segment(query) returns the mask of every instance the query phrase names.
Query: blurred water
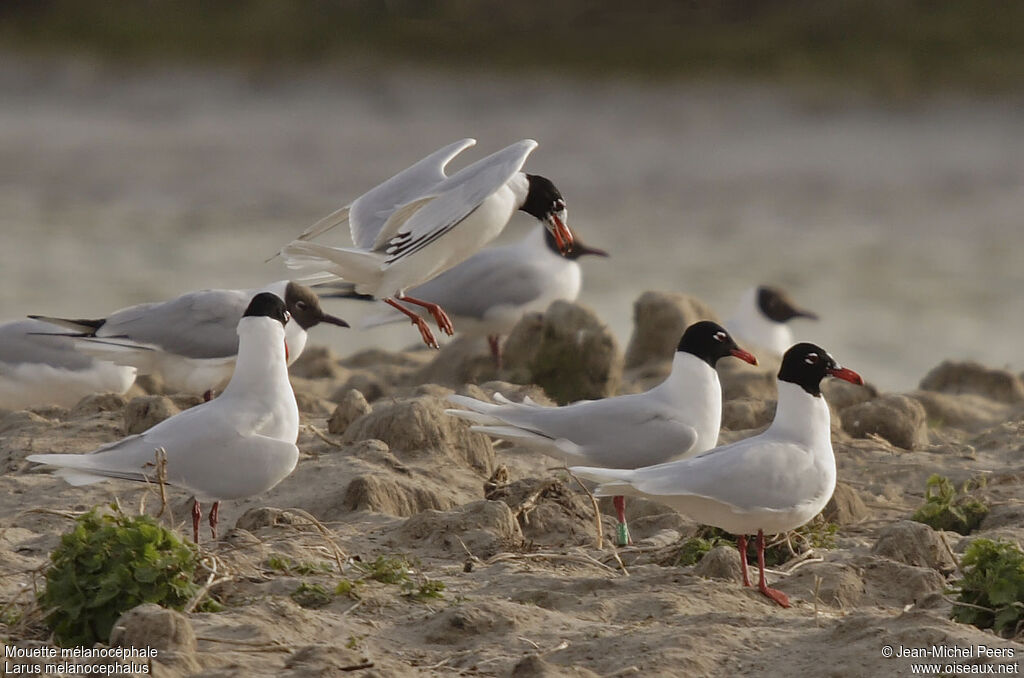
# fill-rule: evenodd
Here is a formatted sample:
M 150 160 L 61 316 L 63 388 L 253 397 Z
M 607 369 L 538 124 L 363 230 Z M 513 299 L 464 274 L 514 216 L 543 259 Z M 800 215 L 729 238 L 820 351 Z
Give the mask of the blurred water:
M 305 226 L 439 146 L 467 135 L 480 140 L 465 162 L 527 136 L 541 143 L 526 167 L 553 179 L 568 200 L 571 224 L 585 241 L 613 252 L 610 260 L 586 261 L 583 300 L 597 309 L 626 343 L 634 298 L 647 289 L 678 290 L 698 295 L 726 316 L 744 288 L 763 281 L 782 285 L 823 320 L 797 326 L 799 337 L 819 342 L 844 363 L 886 389 L 908 389 L 943 358 L 967 358 L 1020 371 L 1024 313 L 1024 112 L 1019 101 L 986 101 L 944 97 L 898 105 L 861 100 L 849 95 L 786 91 L 761 87 L 503 78 L 411 72 L 294 73 L 256 76 L 224 71 L 109 71 L 82 63 L 53 65 L 4 60 L 0 73 L 0 320 L 32 313 L 91 317 L 131 303 L 160 299 L 196 288 L 256 286 L 288 276 L 280 261 L 262 261 Z M 399 325 L 365 334 L 319 329 L 312 338 L 346 353 L 366 344 L 398 348 L 418 340 L 412 327 Z M 340 304 L 333 309 L 351 320 L 374 309 L 360 304 Z M 505 234 L 516 238 L 532 223 L 519 214 Z

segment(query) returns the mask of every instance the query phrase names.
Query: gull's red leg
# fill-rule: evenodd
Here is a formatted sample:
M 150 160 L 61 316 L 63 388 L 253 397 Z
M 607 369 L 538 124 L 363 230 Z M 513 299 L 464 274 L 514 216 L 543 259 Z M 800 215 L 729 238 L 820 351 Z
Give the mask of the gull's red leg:
M 766 585 L 765 576 L 764 554 L 765 542 L 763 531 L 759 529 L 757 537 L 757 547 L 758 563 L 760 571 L 759 586 L 759 591 L 782 607 L 786 608 L 791 607 L 788 598 L 783 592 L 770 588 Z
M 496 368 L 500 370 L 502 367 L 502 356 L 500 346 L 500 335 L 488 335 L 488 341 L 490 349 Z
M 219 516 L 219 501 L 215 501 L 212 505 L 209 515 L 209 523 L 211 530 L 212 538 L 216 541 L 217 535 L 217 528 Z
M 614 496 L 613 501 L 619 522 L 618 527 L 618 546 L 625 546 L 633 543 L 628 530 L 625 515 L 625 496 Z
M 435 319 L 438 329 L 442 331 L 449 336 L 453 335 L 454 330 L 450 319 L 444 310 L 438 305 L 434 303 L 402 295 L 399 299 L 425 308 Z
M 741 568 L 744 587 L 750 587 L 751 586 L 748 575 L 747 554 L 747 542 L 746 535 L 737 535 L 737 544 L 741 560 Z
M 199 544 L 199 526 L 202 516 L 200 503 L 198 499 L 194 499 L 194 503 L 192 509 L 192 514 L 194 533 L 194 543 Z
M 423 319 L 413 311 L 404 307 L 393 299 L 387 298 L 385 302 L 409 317 L 414 325 L 416 325 L 420 332 L 423 340 L 426 345 L 432 348 L 440 348 L 429 327 Z

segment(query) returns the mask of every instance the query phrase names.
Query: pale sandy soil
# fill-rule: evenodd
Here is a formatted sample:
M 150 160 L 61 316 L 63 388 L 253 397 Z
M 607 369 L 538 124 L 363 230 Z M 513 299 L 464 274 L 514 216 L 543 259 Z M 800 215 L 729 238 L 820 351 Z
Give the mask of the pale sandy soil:
M 223 539 L 203 543 L 230 579 L 212 589 L 224 610 L 187 615 L 199 644 L 175 663 L 156 667 L 162 675 L 222 676 L 561 675 L 860 676 L 910 675 L 910 659 L 883 659 L 882 646 L 979 645 L 1014 648 L 1020 663 L 1024 645 L 951 621 L 943 588 L 960 575 L 939 539 L 921 561 L 873 552 L 881 536 L 921 504 L 926 477 L 937 472 L 958 481 L 984 475 L 988 485 L 976 494 L 992 504 L 992 512 L 976 535 L 1024 540 L 1024 403 L 1004 394 L 913 392 L 912 397 L 927 404 L 927 420 L 915 426 L 917 450 L 900 449 L 880 436 L 851 437 L 834 414 L 834 442 L 841 483 L 866 506 L 839 528 L 836 548 L 817 548 L 807 562 L 784 564 L 769 576 L 795 603 L 785 611 L 735 580 L 699 577 L 702 566 L 675 566 L 677 540 L 697 529 L 689 520 L 654 504 L 634 500 L 629 506 L 636 546 L 619 550 L 596 547 L 589 501 L 542 456 L 497 446 L 439 412 L 445 387 L 415 385 L 417 372 L 435 356 L 422 350 L 400 353 L 370 352 L 342 362 L 327 352 L 312 350 L 293 370 L 305 427 L 298 442 L 303 455 L 295 472 L 267 495 L 223 506 Z M 0 601 L 28 601 L 27 588 L 70 521 L 49 511 L 80 511 L 117 497 L 126 510 L 156 509 L 154 492 L 118 482 L 76 489 L 23 461 L 28 453 L 44 451 L 84 452 L 123 435 L 125 400 L 105 396 L 88 399 L 72 410 L 49 408 L 0 415 Z M 332 589 L 341 579 L 360 576 L 352 558 L 365 563 L 399 553 L 420 560 L 413 581 L 440 580 L 444 597 L 420 602 L 403 595 L 400 586 L 369 582 L 358 588 L 358 598 L 340 595 L 320 609 L 304 609 L 289 596 L 304 581 Z M 773 387 L 758 372 L 726 371 L 727 424 L 752 410 L 755 425 L 770 416 Z M 336 435 L 327 431 L 334 404 L 353 385 L 370 394 L 373 410 Z M 329 571 L 306 575 L 276 571 L 267 562 L 273 556 L 324 565 Z M 46 640 L 38 624 L 16 624 L 2 633 L 21 646 Z M 263 507 L 306 510 L 330 529 L 330 540 L 298 514 L 247 511 Z M 502 464 L 512 485 L 485 501 L 484 485 Z M 834 410 L 871 397 L 864 391 L 829 390 Z M 538 388 L 491 384 L 459 388 L 481 396 L 498 387 L 514 398 Z M 188 499 L 173 493 L 172 514 L 183 533 Z M 948 532 L 942 535 L 954 553 L 961 553 L 969 540 Z M 626 372 L 623 390 L 635 390 L 642 374 Z M 730 441 L 755 431 L 726 429 L 722 438 Z M 606 537 L 611 536 L 610 506 L 603 505 Z M 1020 388 L 1019 377 L 1003 372 L 1004 382 Z M 530 492 L 555 479 L 546 492 Z M 340 670 L 372 662 L 372 668 Z

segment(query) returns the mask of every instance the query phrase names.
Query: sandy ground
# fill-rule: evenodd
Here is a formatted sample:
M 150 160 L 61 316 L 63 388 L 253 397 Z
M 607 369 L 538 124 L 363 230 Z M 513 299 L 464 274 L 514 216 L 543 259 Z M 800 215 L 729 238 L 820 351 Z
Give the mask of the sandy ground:
M 483 346 L 469 346 L 462 354 L 370 351 L 342 360 L 327 350 L 312 349 L 292 369 L 302 415 L 301 458 L 295 472 L 267 495 L 223 506 L 221 540 L 203 535 L 203 547 L 230 579 L 212 588 L 224 610 L 187 615 L 198 643 L 153 666 L 160 675 L 233 676 L 436 675 L 537 676 L 689 675 L 840 676 L 911 675 L 911 659 L 883 657 L 883 647 L 1012 647 L 1019 671 L 1024 645 L 950 620 L 944 588 L 959 576 L 954 559 L 976 535 L 1024 540 L 1024 388 L 1018 375 L 994 371 L 980 377 L 968 367 L 902 400 L 879 400 L 872 389 L 829 389 L 842 499 L 834 517 L 840 523 L 834 548 L 818 548 L 771 571 L 769 579 L 795 602 L 785 611 L 739 583 L 736 550 L 725 549 L 695 566 L 677 566 L 679 540 L 698 529 L 691 521 L 655 504 L 632 500 L 628 510 L 636 545 L 618 550 L 609 545 L 614 520 L 603 503 L 605 543 L 597 548 L 589 499 L 544 456 L 489 441 L 440 411 L 449 388 L 421 381 L 432 360 L 448 360 L 443 373 L 453 376 L 452 363 L 486 365 Z M 117 482 L 76 489 L 23 461 L 31 452 L 84 452 L 125 434 L 126 399 L 108 395 L 88 398 L 72 409 L 46 408 L 0 415 L 0 600 L 27 602 L 32 581 L 70 521 L 52 511 L 80 511 L 116 497 L 128 511 L 159 504 L 153 491 Z M 980 530 L 967 537 L 901 525 L 922 501 L 926 478 L 936 472 L 959 482 L 984 475 L 988 484 L 975 493 L 993 508 Z M 369 581 L 317 608 L 301 607 L 290 595 L 304 582 L 333 590 L 340 580 L 360 578 L 359 563 L 401 554 L 415 560 L 414 589 L 431 579 L 444 583 L 443 597 L 416 601 L 399 586 Z M 724 441 L 754 434 L 771 416 L 775 391 L 767 370 L 723 369 L 726 405 Z M 457 389 L 482 397 L 498 389 L 510 396 L 545 398 L 540 388 L 488 381 Z M 46 631 L 23 620 L 2 633 L 21 647 L 45 641 Z M 658 366 L 626 371 L 618 390 L 637 390 L 665 372 Z M 272 557 L 323 567 L 312 575 L 273 569 Z M 174 494 L 171 506 L 176 525 L 186 534 L 187 498 Z M 849 414 L 866 403 L 882 404 L 880 417 Z M 330 529 L 326 537 L 299 511 L 309 512 Z M 353 386 L 368 394 L 370 408 L 348 393 Z M 975 656 L 956 663 L 1007 663 Z M 879 433 L 860 431 L 870 419 Z M 137 385 L 127 398 L 143 395 Z

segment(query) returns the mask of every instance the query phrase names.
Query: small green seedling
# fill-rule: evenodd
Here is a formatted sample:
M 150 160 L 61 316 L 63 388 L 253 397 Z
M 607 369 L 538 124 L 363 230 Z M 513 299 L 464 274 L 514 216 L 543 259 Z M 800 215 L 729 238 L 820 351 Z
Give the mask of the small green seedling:
M 1024 554 L 1018 546 L 1006 540 L 994 541 L 980 537 L 969 545 L 961 561 L 961 566 L 964 576 L 956 585 L 957 601 L 966 605 L 953 605 L 951 616 L 955 621 L 971 624 L 983 629 L 992 628 L 996 632 L 1008 637 L 1016 635 L 1024 624 Z
M 289 597 L 303 608 L 316 609 L 324 607 L 332 602 L 333 598 L 332 594 L 319 584 L 309 584 L 303 581 L 300 585 Z
M 928 479 L 925 494 L 925 503 L 911 516 L 912 520 L 926 524 L 937 530 L 950 530 L 966 535 L 978 527 L 989 512 L 989 506 L 967 494 L 981 485 L 978 483 L 965 482 L 959 493 L 948 478 L 934 474 Z
M 305 576 L 319 574 L 326 574 L 333 571 L 333 567 L 331 563 L 325 562 L 316 563 L 303 561 L 294 561 L 284 556 L 275 555 L 269 557 L 266 562 L 267 567 L 272 570 L 286 574 L 296 574 Z
M 91 647 L 96 642 L 107 642 L 113 625 L 122 613 L 142 603 L 153 603 L 180 610 L 200 588 L 192 581 L 198 558 L 195 547 L 180 540 L 149 516 L 127 516 L 115 507 L 113 511 L 92 510 L 77 519 L 71 531 L 63 535 L 60 544 L 51 555 L 52 564 L 45 574 L 46 585 L 38 599 L 57 643 L 64 647 L 77 646 Z

